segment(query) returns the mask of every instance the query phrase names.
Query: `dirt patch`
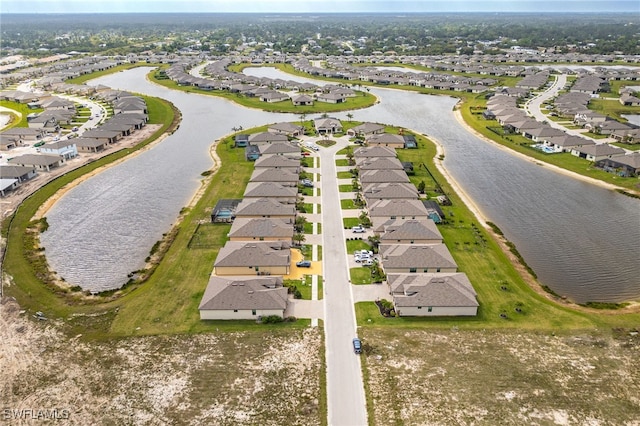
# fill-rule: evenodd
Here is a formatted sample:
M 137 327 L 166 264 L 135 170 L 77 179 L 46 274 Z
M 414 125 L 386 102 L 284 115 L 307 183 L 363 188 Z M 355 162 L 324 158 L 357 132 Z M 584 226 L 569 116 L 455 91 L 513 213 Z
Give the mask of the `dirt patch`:
M 637 356 L 640 339 L 633 331 L 622 332 L 618 338 L 598 332 L 558 336 L 552 334 L 522 333 L 507 331 L 404 331 L 368 328 L 360 331 L 365 345 L 365 361 L 369 376 L 366 384 L 373 400 L 374 424 L 482 425 L 512 424 L 545 425 L 637 425 L 640 418 L 640 363 Z
M 153 425 L 176 424 L 214 424 L 309 425 L 320 424 L 323 416 L 319 407 L 322 337 L 319 329 L 278 329 L 176 336 L 159 336 L 126 338 L 97 342 L 86 342 L 79 335 L 71 339 L 60 331 L 60 325 L 47 320 L 38 321 L 23 314 L 15 302 L 6 300 L 0 307 L 0 370 L 0 410 L 56 410 L 70 413 L 64 424 L 148 424 Z

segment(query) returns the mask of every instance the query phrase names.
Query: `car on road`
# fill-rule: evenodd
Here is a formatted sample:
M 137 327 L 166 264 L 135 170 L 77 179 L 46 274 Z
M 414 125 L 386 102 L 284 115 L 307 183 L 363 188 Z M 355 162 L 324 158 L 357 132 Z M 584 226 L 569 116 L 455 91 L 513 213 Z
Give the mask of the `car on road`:
M 307 260 L 301 260 L 303 261 L 298 261 L 296 264 L 297 267 L 303 267 L 310 268 L 311 266 L 311 261 Z
M 351 228 L 352 232 L 357 233 L 363 233 L 365 232 L 365 228 L 360 225 L 356 225 L 358 226 L 354 226 Z
M 361 339 L 355 338 L 352 341 L 353 346 L 355 354 L 361 354 L 362 350 L 362 344 L 360 340 Z

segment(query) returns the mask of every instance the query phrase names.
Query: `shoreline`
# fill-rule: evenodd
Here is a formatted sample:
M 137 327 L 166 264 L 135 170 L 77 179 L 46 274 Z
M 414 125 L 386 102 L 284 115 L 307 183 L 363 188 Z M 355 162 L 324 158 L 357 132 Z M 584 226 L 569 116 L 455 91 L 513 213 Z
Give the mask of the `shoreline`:
M 499 143 L 483 135 L 465 122 L 457 104 L 454 110 L 454 116 L 458 123 L 470 133 L 488 143 L 502 150 L 539 166 L 548 168 L 552 171 L 588 183 L 599 186 L 603 188 L 618 192 L 619 191 L 625 191 L 633 194 L 637 194 L 637 191 L 612 184 L 577 173 L 549 163 L 533 158 Z
M 545 290 L 537 278 L 533 277 L 513 254 L 506 244 L 507 240 L 493 231 L 487 224 L 487 218 L 471 198 L 447 170 L 438 157 L 445 154 L 444 148 L 440 141 L 430 135 L 426 137 L 436 145 L 436 156 L 434 160 L 434 164 L 455 193 L 459 196 L 461 200 L 493 238 L 530 289 L 546 299 L 563 306 L 582 312 L 615 315 L 640 312 L 640 302 L 631 300 L 620 303 L 629 303 L 626 307 L 618 309 L 597 309 L 585 307 L 570 300 L 555 296 Z M 464 121 L 457 106 L 454 111 L 454 115 L 461 125 L 471 133 L 485 141 L 494 144 L 499 148 L 521 157 L 536 164 L 540 164 L 539 161 L 502 145 L 480 134 Z M 599 185 L 606 189 L 615 190 L 620 187 L 600 181 L 545 163 L 544 166 L 549 166 L 552 170 L 590 183 Z

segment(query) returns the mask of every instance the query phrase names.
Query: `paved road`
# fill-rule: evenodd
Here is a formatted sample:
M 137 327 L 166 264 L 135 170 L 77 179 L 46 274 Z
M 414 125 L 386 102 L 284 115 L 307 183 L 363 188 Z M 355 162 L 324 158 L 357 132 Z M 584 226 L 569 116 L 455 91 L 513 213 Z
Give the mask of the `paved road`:
M 542 110 L 542 104 L 548 100 L 557 96 L 560 91 L 563 90 L 567 82 L 567 74 L 561 74 L 556 76 L 553 84 L 546 90 L 535 97 L 527 101 L 524 106 L 525 112 L 539 122 L 546 122 L 552 127 L 566 132 L 567 134 L 579 136 L 593 140 L 597 144 L 605 143 L 610 141 L 610 139 L 594 139 L 584 135 L 585 130 L 571 129 L 566 128 L 565 126 L 550 119 Z
M 325 343 L 327 371 L 328 419 L 329 426 L 362 426 L 367 424 L 366 403 L 361 370 L 360 357 L 353 352 L 352 341 L 357 332 L 352 291 L 348 273 L 348 263 L 344 237 L 334 154 L 348 144 L 347 140 L 340 138 L 337 145 L 327 148 L 321 148 L 319 152 L 321 161 L 322 191 L 323 254 L 325 321 Z

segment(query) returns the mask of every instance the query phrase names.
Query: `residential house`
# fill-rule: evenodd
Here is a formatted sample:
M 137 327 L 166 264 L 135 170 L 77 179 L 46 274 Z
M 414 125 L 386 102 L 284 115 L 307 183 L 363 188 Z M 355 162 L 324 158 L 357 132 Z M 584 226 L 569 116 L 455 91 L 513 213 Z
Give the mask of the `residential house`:
M 270 144 L 261 145 L 258 147 L 260 156 L 268 156 L 277 155 L 284 156 L 289 158 L 300 159 L 302 156 L 300 147 L 294 145 L 288 142 L 274 142 Z
M 288 142 L 288 138 L 286 135 L 282 134 L 267 132 L 260 132 L 262 133 L 251 134 L 249 137 L 249 145 L 261 145 L 273 143 L 278 142 Z
M 428 273 L 426 274 L 390 274 L 386 277 L 390 287 L 396 314 L 400 316 L 476 316 L 478 307 L 477 294 L 465 273 L 456 273 L 436 274 Z
M 100 128 L 96 128 L 98 129 L 88 130 L 82 133 L 82 137 L 85 138 L 97 139 L 108 144 L 112 144 L 117 142 L 121 137 L 121 132 L 117 131 L 105 130 L 100 130 Z
M 261 101 L 270 103 L 281 102 L 290 99 L 288 95 L 284 93 L 273 90 L 268 92 L 267 92 L 260 95 L 260 99 Z
M 373 183 L 389 183 L 393 182 L 400 183 L 409 183 L 410 181 L 405 171 L 403 170 L 365 170 L 359 174 L 359 180 L 363 186 Z
M 620 153 L 612 155 L 609 157 L 596 161 L 596 166 L 605 170 L 625 177 L 636 176 L 640 175 L 640 151 L 636 151 L 631 153 Z
M 281 241 L 265 242 L 251 242 L 229 241 L 220 249 L 214 264 L 214 274 L 220 276 L 237 275 L 235 276 L 252 275 L 288 275 L 290 271 L 291 261 L 290 244 Z
M 65 160 L 70 160 L 68 159 L 74 158 L 78 155 L 78 151 L 76 145 L 75 139 L 67 139 L 48 143 L 39 147 L 40 152 L 44 154 L 48 154 L 60 156 Z
M 287 169 L 269 168 L 256 168 L 253 172 L 250 178 L 249 182 L 276 182 L 286 186 L 297 186 L 299 180 L 299 176 L 297 172 L 292 172 Z
M 98 139 L 79 137 L 81 138 L 75 138 L 74 142 L 77 148 L 78 152 L 87 153 L 94 153 L 99 152 L 107 148 L 108 142 Z
M 378 228 L 373 231 L 379 236 L 381 244 L 437 244 L 443 242 L 443 238 L 434 221 L 430 219 L 420 219 L 412 220 L 392 219 L 386 221 Z
M 235 218 L 276 218 L 288 223 L 292 223 L 295 221 L 296 213 L 295 205 L 291 204 L 285 204 L 271 198 L 244 198 L 237 206 L 235 210 Z
M 340 120 L 330 117 L 328 118 L 319 118 L 314 120 L 314 126 L 317 134 L 329 134 L 342 133 L 343 129 Z
M 383 146 L 398 149 L 404 148 L 405 144 L 404 137 L 401 135 L 385 133 L 380 134 L 376 134 L 372 135 L 365 139 L 366 145 L 371 146 Z
M 285 204 L 295 204 L 297 200 L 298 190 L 297 186 L 287 186 L 274 182 L 249 182 L 246 187 L 244 194 L 244 198 L 270 198 Z
M 344 94 L 340 93 L 332 92 L 328 92 L 330 93 L 318 93 L 316 96 L 316 100 L 320 102 L 332 103 L 336 104 L 338 103 L 342 103 L 346 101 L 346 97 Z
M 376 134 L 380 134 L 385 132 L 385 126 L 377 123 L 366 122 L 347 130 L 347 134 L 352 137 L 356 136 L 363 137 L 367 137 Z
M 54 168 L 61 166 L 64 162 L 64 158 L 58 155 L 29 154 L 25 154 L 9 159 L 8 164 L 26 167 L 34 167 L 38 170 L 49 171 Z
M 457 272 L 457 264 L 444 244 L 395 244 L 391 245 L 385 244 L 381 244 L 379 248 L 381 255 L 381 261 L 386 274 L 399 273 L 448 273 Z
M 296 96 L 292 97 L 292 103 L 296 106 L 312 106 L 314 103 L 314 98 L 311 96 L 305 94 L 301 94 Z
M 230 241 L 285 241 L 291 243 L 294 232 L 293 224 L 289 223 L 277 218 L 249 218 L 236 216 L 228 236 Z
M 571 149 L 571 154 L 580 158 L 583 158 L 589 161 L 595 162 L 609 158 L 615 155 L 623 154 L 626 152 L 622 149 L 608 144 L 596 144 L 579 147 L 575 147 Z
M 278 123 L 268 126 L 268 132 L 276 134 L 283 134 L 287 136 L 296 137 L 304 135 L 306 129 L 302 126 L 296 125 L 292 123 L 286 122 Z
M 57 133 L 60 129 L 60 124 L 55 116 L 46 113 L 42 113 L 36 116 L 28 118 L 28 127 L 34 129 L 40 129 L 45 132 L 50 133 Z
M 255 170 L 264 168 L 273 169 L 279 169 L 298 174 L 300 171 L 300 160 L 291 158 L 285 156 L 279 155 L 267 155 L 261 157 L 255 161 L 254 166 Z
M 361 157 L 356 159 L 356 168 L 361 171 L 368 170 L 404 170 L 403 164 L 395 157 Z
M 274 276 L 265 277 L 245 276 L 221 277 L 212 275 L 204 293 L 199 308 L 201 320 L 221 320 L 234 319 L 256 320 L 260 318 L 273 315 L 283 317 L 288 304 L 288 289 L 283 286 L 282 277 Z
M 375 157 L 397 157 L 397 154 L 393 148 L 382 146 L 367 146 L 365 147 L 361 147 L 354 150 L 354 158 Z
M 416 200 L 419 199 L 419 194 L 415 186 L 410 183 L 373 183 L 365 185 L 362 189 L 362 194 L 368 205 L 370 205 L 377 200 L 402 199 L 412 199 Z
M 394 220 L 398 219 L 402 220 L 429 219 L 429 213 L 421 200 L 415 199 L 387 199 L 385 200 L 376 200 L 371 202 L 368 207 L 369 216 L 373 224 L 374 228 L 376 228 L 388 220 Z
M 32 166 L 5 165 L 4 165 L 0 165 L 0 179 L 6 179 L 17 180 L 18 184 L 24 182 L 36 177 L 37 173 L 36 168 Z
M 36 142 L 41 139 L 45 136 L 44 129 L 39 129 L 23 127 L 14 127 L 5 130 L 0 133 L 0 139 L 2 139 L 4 144 L 11 144 L 15 147 L 23 144 L 26 142 Z

